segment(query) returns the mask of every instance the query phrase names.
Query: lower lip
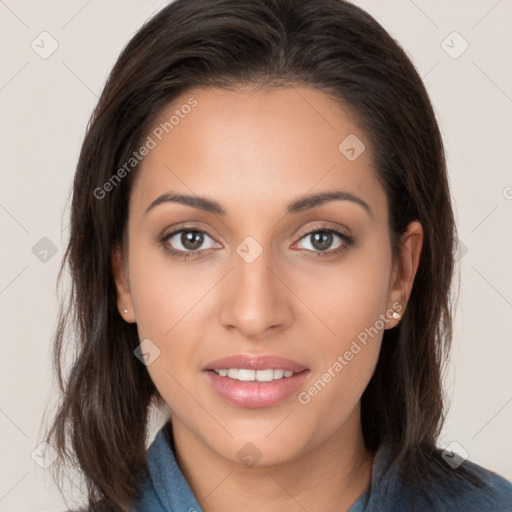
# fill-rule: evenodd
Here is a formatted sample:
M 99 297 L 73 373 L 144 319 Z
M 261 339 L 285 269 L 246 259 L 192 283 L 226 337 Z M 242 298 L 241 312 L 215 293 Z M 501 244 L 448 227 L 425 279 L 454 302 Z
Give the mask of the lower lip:
M 214 390 L 225 400 L 233 405 L 248 408 L 262 408 L 274 406 L 285 400 L 303 385 L 309 373 L 308 369 L 288 377 L 266 382 L 253 381 L 245 382 L 221 376 L 211 370 L 205 372 L 209 382 Z

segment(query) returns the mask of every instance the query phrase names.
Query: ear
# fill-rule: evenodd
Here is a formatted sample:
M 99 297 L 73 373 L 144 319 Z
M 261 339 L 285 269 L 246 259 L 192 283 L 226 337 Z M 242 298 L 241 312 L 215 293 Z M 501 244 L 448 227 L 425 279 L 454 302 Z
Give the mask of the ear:
M 136 321 L 132 298 L 131 296 L 127 265 L 126 266 L 121 247 L 115 246 L 112 251 L 112 270 L 117 290 L 117 303 L 119 312 L 122 318 L 126 321 L 132 323 Z
M 421 252 L 423 244 L 423 230 L 421 224 L 417 221 L 413 221 L 408 226 L 406 230 L 401 236 L 398 256 L 394 262 L 390 280 L 390 284 L 388 296 L 388 308 L 398 313 L 402 317 L 411 293 L 415 277 L 419 264 Z M 399 324 L 400 318 L 390 320 L 387 328 L 391 328 Z

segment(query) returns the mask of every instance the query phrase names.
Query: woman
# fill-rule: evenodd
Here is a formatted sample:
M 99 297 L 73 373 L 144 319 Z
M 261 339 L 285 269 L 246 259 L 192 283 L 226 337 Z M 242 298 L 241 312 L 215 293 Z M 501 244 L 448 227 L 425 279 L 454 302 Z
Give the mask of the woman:
M 512 510 L 512 485 L 499 476 L 468 461 L 449 464 L 435 445 L 444 415 L 440 372 L 451 342 L 451 285 L 456 237 L 440 133 L 425 88 L 405 53 L 373 18 L 355 6 L 340 0 L 250 0 L 179 0 L 163 9 L 133 37 L 114 67 L 90 123 L 75 176 L 70 239 L 65 258 L 72 276 L 72 297 L 60 320 L 55 342 L 55 363 L 63 391 L 62 403 L 47 438 L 64 458 L 74 456 L 87 482 L 89 510 L 179 511 L 260 510 L 351 511 Z M 151 403 L 169 407 L 169 418 L 146 453 L 147 417 Z M 69 329 L 77 331 L 78 352 L 68 378 L 64 378 L 60 359 Z

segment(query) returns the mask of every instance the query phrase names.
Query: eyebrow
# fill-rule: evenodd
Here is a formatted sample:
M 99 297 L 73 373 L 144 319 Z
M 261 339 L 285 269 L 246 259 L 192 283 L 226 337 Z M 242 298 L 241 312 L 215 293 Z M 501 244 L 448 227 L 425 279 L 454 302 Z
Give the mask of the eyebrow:
M 292 214 L 308 210 L 334 200 L 340 200 L 349 201 L 359 205 L 364 208 L 371 217 L 373 215 L 368 204 L 360 198 L 348 192 L 340 190 L 324 192 L 300 198 L 289 204 L 286 210 L 286 214 Z M 145 214 L 159 205 L 167 202 L 183 204 L 203 211 L 220 215 L 226 215 L 225 211 L 218 202 L 202 197 L 182 194 L 174 192 L 168 192 L 160 196 L 153 201 L 146 210 Z

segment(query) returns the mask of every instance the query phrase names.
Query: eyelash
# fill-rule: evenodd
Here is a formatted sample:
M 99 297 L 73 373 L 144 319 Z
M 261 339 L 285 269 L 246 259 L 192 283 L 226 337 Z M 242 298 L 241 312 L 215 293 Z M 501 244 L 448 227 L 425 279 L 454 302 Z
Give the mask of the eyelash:
M 308 249 L 303 249 L 314 254 L 317 257 L 327 257 L 341 254 L 354 244 L 355 240 L 347 235 L 340 232 L 334 225 L 329 225 L 325 226 L 318 226 L 304 234 L 302 236 L 299 241 L 313 234 L 320 232 L 333 234 L 339 237 L 343 243 L 338 248 L 325 251 L 312 251 Z M 177 250 L 170 247 L 167 242 L 174 236 L 179 233 L 188 232 L 197 232 L 208 236 L 213 239 L 207 232 L 192 226 L 188 227 L 186 226 L 165 235 L 160 239 L 160 243 L 166 252 L 173 256 L 184 260 L 199 253 L 199 254 L 204 250 L 187 251 Z

